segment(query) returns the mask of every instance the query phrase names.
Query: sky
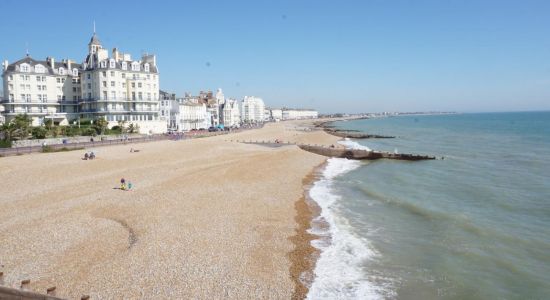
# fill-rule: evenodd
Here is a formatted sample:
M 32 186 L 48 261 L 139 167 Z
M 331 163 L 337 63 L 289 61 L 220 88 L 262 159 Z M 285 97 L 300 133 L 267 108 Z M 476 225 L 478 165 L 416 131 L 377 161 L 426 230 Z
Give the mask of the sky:
M 157 54 L 161 89 L 179 94 L 222 88 L 226 96 L 240 99 L 245 95 L 262 97 L 269 107 L 315 108 L 321 112 L 444 111 L 473 112 L 500 111 L 550 110 L 550 1 L 464 0 L 401 1 L 397 0 L 328 1 L 320 0 L 238 1 L 132 1 L 0 0 L 0 59 L 12 62 L 24 57 L 27 49 L 33 58 L 42 60 L 51 55 L 57 60 L 68 58 L 81 62 L 85 57 L 95 21 L 97 33 L 104 47 L 110 50 L 115 47 L 137 59 L 145 52 Z

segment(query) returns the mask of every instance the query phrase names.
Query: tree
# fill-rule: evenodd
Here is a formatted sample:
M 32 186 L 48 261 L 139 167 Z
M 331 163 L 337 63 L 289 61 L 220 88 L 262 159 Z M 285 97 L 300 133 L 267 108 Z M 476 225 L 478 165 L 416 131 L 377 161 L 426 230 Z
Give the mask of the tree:
M 125 120 L 119 120 L 118 123 L 119 129 L 120 127 L 120 132 L 122 133 L 126 133 L 127 131 L 126 124 L 125 126 L 126 122 Z
M 106 118 L 101 117 L 95 121 L 93 126 L 96 130 L 98 134 L 103 134 L 107 128 L 108 126 L 108 121 L 104 119 Z
M 131 133 L 138 133 L 139 131 L 139 125 L 137 124 L 131 123 L 128 127 L 128 132 Z
M 14 116 L 16 117 L 9 122 L 13 124 L 13 130 L 11 134 L 11 139 L 24 139 L 28 137 L 30 130 L 30 126 L 32 122 L 31 118 L 26 114 L 21 114 Z

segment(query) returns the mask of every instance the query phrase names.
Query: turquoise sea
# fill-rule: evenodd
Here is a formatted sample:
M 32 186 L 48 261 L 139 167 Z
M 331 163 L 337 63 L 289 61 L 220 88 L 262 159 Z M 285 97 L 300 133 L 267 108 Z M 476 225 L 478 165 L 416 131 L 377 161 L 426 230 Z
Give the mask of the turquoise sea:
M 329 223 L 328 229 L 321 226 L 311 229 L 322 237 L 313 244 L 322 251 L 315 270 L 316 278 L 310 289 L 308 299 L 550 299 L 550 112 L 519 112 L 515 113 L 493 113 L 388 117 L 334 123 L 338 128 L 359 130 L 367 133 L 398 136 L 394 139 L 346 140 L 346 147 L 434 155 L 445 159 L 415 162 L 380 160 L 369 163 L 331 158 L 309 194 L 323 209 L 317 221 Z

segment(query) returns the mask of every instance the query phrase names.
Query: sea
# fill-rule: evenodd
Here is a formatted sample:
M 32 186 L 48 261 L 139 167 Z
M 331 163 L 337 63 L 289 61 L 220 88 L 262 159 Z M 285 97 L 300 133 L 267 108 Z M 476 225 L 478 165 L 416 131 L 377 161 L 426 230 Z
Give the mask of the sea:
M 329 160 L 309 192 L 310 196 L 322 209 L 311 230 L 320 237 L 311 243 L 321 251 L 315 269 L 315 277 L 308 294 L 307 299 L 550 299 L 550 112 L 516 112 L 437 115 L 414 115 L 356 120 L 332 123 L 338 128 L 396 137 L 392 139 L 347 140 L 340 142 L 349 148 L 430 155 L 437 156 L 438 160 L 418 161 L 381 160 L 366 162 L 335 158 Z

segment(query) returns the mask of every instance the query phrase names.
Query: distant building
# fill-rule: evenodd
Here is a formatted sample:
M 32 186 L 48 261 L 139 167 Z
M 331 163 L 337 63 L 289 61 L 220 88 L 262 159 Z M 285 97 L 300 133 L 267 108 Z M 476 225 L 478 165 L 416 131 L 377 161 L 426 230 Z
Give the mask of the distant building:
M 261 98 L 250 96 L 245 96 L 243 100 L 241 110 L 242 110 L 241 115 L 242 121 L 246 123 L 250 123 L 265 122 L 265 106 L 264 102 Z
M 310 109 L 293 109 L 283 108 L 282 111 L 282 120 L 308 119 L 317 118 L 318 118 L 318 113 L 316 110 Z
M 171 129 L 171 114 L 173 105 L 177 105 L 176 99 L 176 95 L 173 93 L 169 93 L 165 91 L 159 90 L 159 98 L 160 109 L 159 120 L 163 121 L 165 122 L 168 129 Z
M 277 121 L 278 120 L 282 120 L 283 118 L 282 109 L 270 109 L 270 116 L 271 120 Z
M 203 103 L 196 103 L 187 101 L 183 101 L 178 104 L 178 111 L 174 114 L 176 122 L 175 123 L 177 131 L 187 131 L 195 129 L 205 129 L 209 128 L 206 105 Z
M 222 122 L 225 127 L 239 127 L 241 122 L 241 115 L 238 101 L 234 99 L 227 99 L 222 106 Z

